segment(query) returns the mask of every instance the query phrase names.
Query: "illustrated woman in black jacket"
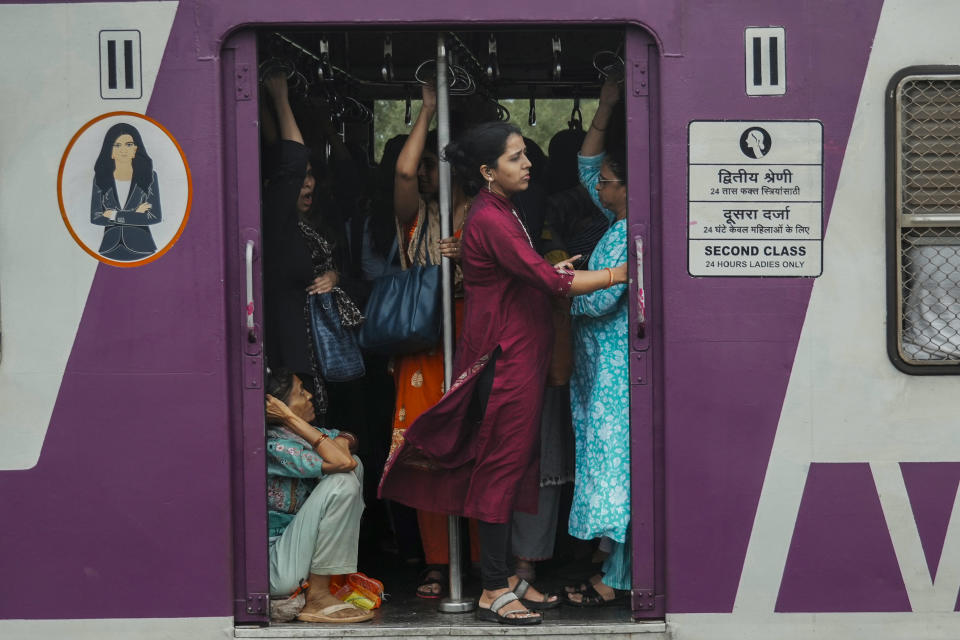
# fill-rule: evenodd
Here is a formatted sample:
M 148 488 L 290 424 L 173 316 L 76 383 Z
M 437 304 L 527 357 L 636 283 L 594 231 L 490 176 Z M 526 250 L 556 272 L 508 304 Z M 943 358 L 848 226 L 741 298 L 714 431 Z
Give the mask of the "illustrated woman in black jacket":
M 91 223 L 105 227 L 103 239 L 98 251 L 104 257 L 118 261 L 136 261 L 147 257 L 157 251 L 149 226 L 161 222 L 161 208 L 157 175 L 137 129 L 128 123 L 118 123 L 107 130 L 101 151 L 94 166 L 94 178 L 91 205 Z

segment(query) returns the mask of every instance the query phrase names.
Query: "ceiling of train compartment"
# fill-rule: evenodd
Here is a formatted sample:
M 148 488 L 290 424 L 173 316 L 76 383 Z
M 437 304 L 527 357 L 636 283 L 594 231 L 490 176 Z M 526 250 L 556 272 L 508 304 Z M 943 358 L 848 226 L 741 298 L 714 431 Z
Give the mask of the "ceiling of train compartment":
M 448 78 L 452 95 L 473 93 L 492 98 L 559 98 L 595 96 L 605 76 L 622 74 L 624 33 L 623 28 L 605 28 L 527 29 L 491 28 L 453 31 L 441 30 L 284 30 L 266 29 L 260 32 L 259 43 L 261 74 L 272 65 L 285 65 L 293 80 L 307 94 L 334 88 L 362 101 L 419 96 L 418 83 L 434 78 L 438 35 L 444 34 L 450 66 Z

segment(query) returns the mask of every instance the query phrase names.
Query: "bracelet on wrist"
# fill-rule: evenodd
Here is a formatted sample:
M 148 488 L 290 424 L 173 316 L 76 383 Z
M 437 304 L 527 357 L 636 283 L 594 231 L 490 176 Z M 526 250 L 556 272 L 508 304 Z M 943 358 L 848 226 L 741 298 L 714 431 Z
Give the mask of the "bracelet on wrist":
M 313 443 L 311 446 L 316 451 L 321 443 L 330 438 L 325 434 L 321 433 L 317 439 Z
M 611 268 L 605 268 L 608 274 L 608 283 L 605 288 L 610 288 L 613 284 L 613 273 Z

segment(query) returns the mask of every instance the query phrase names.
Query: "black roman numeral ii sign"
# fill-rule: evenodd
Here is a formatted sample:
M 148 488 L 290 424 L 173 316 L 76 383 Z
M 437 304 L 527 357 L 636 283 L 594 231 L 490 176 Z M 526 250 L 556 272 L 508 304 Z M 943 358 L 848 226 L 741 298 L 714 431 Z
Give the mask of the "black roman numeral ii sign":
M 142 97 L 141 47 L 140 31 L 136 30 L 102 30 L 99 37 L 100 79 L 100 94 L 103 99 L 138 99 Z
M 752 96 L 784 95 L 786 91 L 785 29 L 781 27 L 753 27 L 745 29 L 745 56 L 746 94 Z

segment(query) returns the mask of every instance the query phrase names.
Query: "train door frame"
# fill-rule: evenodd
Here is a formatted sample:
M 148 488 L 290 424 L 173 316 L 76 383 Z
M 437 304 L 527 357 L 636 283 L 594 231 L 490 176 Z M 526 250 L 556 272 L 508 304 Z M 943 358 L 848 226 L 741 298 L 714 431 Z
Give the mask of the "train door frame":
M 231 455 L 232 485 L 234 619 L 236 624 L 269 624 L 269 586 L 268 541 L 266 523 L 266 492 L 263 381 L 264 375 L 262 294 L 261 227 L 258 77 L 256 32 L 250 29 L 236 32 L 227 39 L 221 51 L 224 158 L 224 193 L 226 262 L 225 285 L 227 293 L 230 385 Z M 256 503 L 247 497 L 258 496 Z
M 225 281 L 229 348 L 231 440 L 234 614 L 235 624 L 269 624 L 269 574 L 266 527 L 263 380 L 262 286 L 260 198 L 257 26 L 249 26 L 228 36 L 221 49 L 221 90 L 225 219 Z M 660 318 L 659 255 L 660 170 L 659 157 L 658 49 L 655 38 L 638 24 L 610 24 L 610 29 L 623 28 L 626 47 L 624 93 L 627 120 L 629 208 L 628 220 L 630 361 L 631 471 L 631 539 L 633 551 L 632 609 L 635 618 L 662 618 L 665 613 L 664 520 L 663 479 L 662 335 Z M 641 284 L 646 306 L 644 319 L 639 319 Z M 348 23 L 337 28 L 348 30 L 362 25 Z M 511 26 L 527 26 L 523 21 Z
M 662 244 L 659 239 L 660 222 L 659 103 L 658 48 L 649 33 L 639 27 L 627 25 L 625 35 L 625 69 L 623 98 L 626 109 L 628 191 L 629 333 L 631 476 L 632 609 L 635 619 L 662 618 L 665 614 L 665 569 L 663 459 L 663 344 L 659 258 Z

